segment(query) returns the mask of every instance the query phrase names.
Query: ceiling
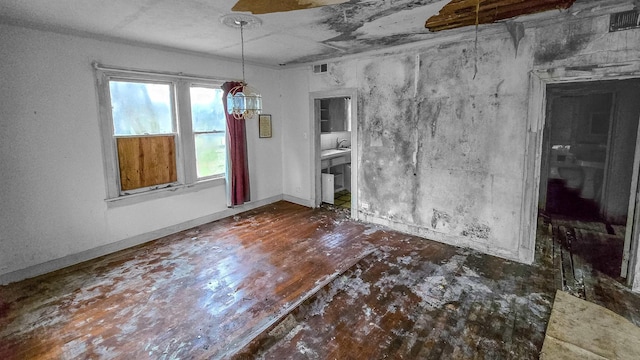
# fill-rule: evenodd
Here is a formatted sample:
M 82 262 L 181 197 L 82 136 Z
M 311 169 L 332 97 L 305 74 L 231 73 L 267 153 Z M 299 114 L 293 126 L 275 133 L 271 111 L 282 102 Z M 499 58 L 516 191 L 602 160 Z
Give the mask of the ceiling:
M 248 62 L 272 66 L 305 63 L 429 39 L 439 35 L 425 28 L 425 21 L 440 11 L 450 0 L 288 0 L 270 2 L 306 4 L 304 9 L 255 15 L 262 20 L 262 27 L 244 30 L 245 46 L 245 55 Z M 0 0 L 0 22 L 80 35 L 189 51 L 236 59 L 240 58 L 240 31 L 223 25 L 220 20 L 221 16 L 230 13 L 236 4 L 247 3 L 247 0 L 108 0 Z M 563 2 L 567 0 L 527 0 L 527 2 Z M 522 2 L 522 0 L 501 0 L 502 3 Z M 256 1 L 264 4 L 270 1 Z
M 438 15 L 433 16 L 427 20 L 425 26 L 433 31 L 439 31 L 474 25 L 493 23 L 500 20 L 508 19 L 525 14 L 531 14 L 558 9 L 567 9 L 577 0 L 452 0 L 444 6 Z

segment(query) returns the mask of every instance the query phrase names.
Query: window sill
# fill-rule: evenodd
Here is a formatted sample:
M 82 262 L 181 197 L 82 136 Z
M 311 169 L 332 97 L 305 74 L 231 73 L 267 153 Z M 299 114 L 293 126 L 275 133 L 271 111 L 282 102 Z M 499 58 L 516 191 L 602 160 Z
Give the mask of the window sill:
M 182 194 L 199 191 L 205 189 L 226 184 L 224 176 L 218 178 L 207 179 L 191 184 L 186 184 L 163 188 L 135 194 L 128 195 L 124 195 L 114 198 L 105 199 L 108 208 L 111 208 L 130 205 L 152 200 L 164 198 L 179 194 Z

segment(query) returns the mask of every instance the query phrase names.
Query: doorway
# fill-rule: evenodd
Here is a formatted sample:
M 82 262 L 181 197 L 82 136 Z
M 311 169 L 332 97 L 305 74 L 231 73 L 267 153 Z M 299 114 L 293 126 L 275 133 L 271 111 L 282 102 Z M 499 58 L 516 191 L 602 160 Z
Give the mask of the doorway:
M 310 103 L 313 115 L 311 136 L 313 136 L 312 161 L 312 185 L 315 195 L 314 203 L 317 207 L 324 203 L 349 211 L 352 218 L 357 219 L 357 214 L 355 210 L 357 203 L 357 160 L 356 95 L 356 89 L 345 89 L 333 91 L 310 93 Z
M 351 110 L 352 98 L 347 96 L 316 99 L 314 102 L 315 116 L 320 126 L 319 140 L 320 144 L 319 160 L 320 164 L 320 183 L 322 203 L 333 205 L 338 208 L 350 210 L 351 206 Z
M 552 225 L 554 234 L 571 257 L 580 259 L 578 263 L 584 262 L 587 266 L 622 282 L 627 275 L 627 265 L 633 229 L 638 174 L 636 150 L 640 113 L 640 79 L 548 84 L 546 90 L 546 118 L 543 134 L 538 207 Z

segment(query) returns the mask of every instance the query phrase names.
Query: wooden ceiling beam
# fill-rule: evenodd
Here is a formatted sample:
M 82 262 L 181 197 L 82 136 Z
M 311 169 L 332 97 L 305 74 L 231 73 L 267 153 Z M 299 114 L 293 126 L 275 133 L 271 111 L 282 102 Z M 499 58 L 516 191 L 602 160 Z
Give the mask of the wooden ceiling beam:
M 478 24 L 492 23 L 498 21 L 518 16 L 542 12 L 557 9 L 568 9 L 576 0 L 453 0 L 444 6 L 438 14 L 433 16 L 426 21 L 425 27 L 434 32 L 474 25 L 476 24 L 476 16 Z
M 233 6 L 232 11 L 248 11 L 255 15 L 256 14 L 265 14 L 291 11 L 338 4 L 346 2 L 349 0 L 276 0 L 278 1 L 270 0 L 238 0 L 236 4 Z

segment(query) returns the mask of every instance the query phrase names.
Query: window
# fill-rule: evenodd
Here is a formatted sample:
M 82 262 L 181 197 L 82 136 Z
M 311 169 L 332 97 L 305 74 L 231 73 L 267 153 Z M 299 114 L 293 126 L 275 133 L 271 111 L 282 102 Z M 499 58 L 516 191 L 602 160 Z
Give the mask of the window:
M 223 92 L 220 88 L 191 87 L 190 90 L 192 125 L 195 145 L 196 165 L 197 174 L 198 178 L 214 176 L 224 174 L 225 170 L 226 149 L 225 140 L 226 119 L 224 113 L 224 109 L 221 101 Z
M 186 186 L 224 178 L 226 165 L 226 119 L 222 102 L 223 92 L 220 87 L 222 81 L 171 75 L 97 68 L 98 90 L 100 104 L 108 199 L 115 199 L 134 194 L 151 193 L 164 189 Z

